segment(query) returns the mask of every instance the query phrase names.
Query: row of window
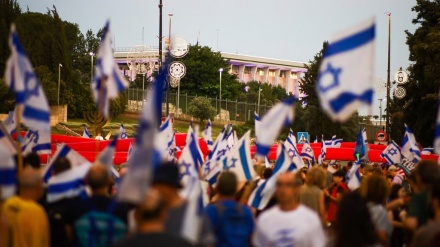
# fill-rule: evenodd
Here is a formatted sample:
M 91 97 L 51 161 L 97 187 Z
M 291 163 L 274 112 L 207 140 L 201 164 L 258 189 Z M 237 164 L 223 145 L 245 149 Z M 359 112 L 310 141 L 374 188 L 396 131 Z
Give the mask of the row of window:
M 288 77 L 289 75 L 290 79 L 297 79 L 297 73 L 295 72 L 283 70 L 280 70 L 278 76 L 284 78 Z M 265 69 L 259 68 L 257 68 L 256 75 L 259 76 L 264 76 L 265 74 Z M 232 65 L 232 73 L 234 74 L 238 74 L 239 72 L 239 66 L 237 65 Z M 270 77 L 276 77 L 276 70 L 270 69 L 269 68 L 268 75 Z M 244 74 L 251 74 L 252 67 L 245 67 L 244 70 Z

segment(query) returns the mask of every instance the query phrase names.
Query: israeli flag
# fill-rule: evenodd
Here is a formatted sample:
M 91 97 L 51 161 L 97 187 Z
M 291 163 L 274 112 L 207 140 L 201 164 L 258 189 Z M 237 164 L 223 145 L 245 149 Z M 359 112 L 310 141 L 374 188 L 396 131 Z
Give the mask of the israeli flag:
M 40 154 L 50 154 L 51 152 L 51 133 L 43 130 L 35 130 L 31 128 L 27 130 L 27 132 L 24 139 L 24 143 L 22 147 L 23 156 L 32 152 L 36 152 Z
M 289 171 L 293 171 L 298 168 L 292 163 L 288 153 L 285 147 L 281 144 L 282 148 L 281 153 L 276 162 L 274 170 L 272 176 L 267 180 L 260 184 L 251 194 L 248 200 L 248 205 L 255 208 L 261 210 L 265 208 L 272 197 L 275 191 L 276 187 L 276 182 L 280 174 Z
M 313 143 L 318 143 L 318 137 L 317 135 Z
M 56 152 L 53 156 L 49 164 L 45 166 L 42 174 L 44 183 L 45 182 L 46 184 L 52 175 L 53 165 L 53 164 L 58 158 L 63 157 L 67 158 L 70 162 L 71 163 L 71 167 L 78 167 L 84 165 L 91 165 L 90 162 L 74 150 L 72 149 L 64 143 L 58 147 Z
M 186 207 L 181 228 L 181 236 L 188 240 L 193 244 L 196 244 L 199 240 L 200 232 L 202 227 L 204 211 L 203 197 L 202 195 L 203 191 L 202 188 L 201 183 L 195 173 L 193 176 L 190 176 L 185 187 L 188 191 L 187 202 L 187 207 Z
M 402 156 L 403 156 L 409 161 L 411 161 L 416 164 L 421 160 L 421 154 L 416 140 L 414 135 L 405 123 L 405 134 L 402 142 L 402 146 L 401 150 Z
M 122 122 L 121 122 L 119 131 L 120 139 L 126 139 L 128 137 L 124 126 Z
M 14 24 L 12 23 L 9 41 L 9 46 L 11 51 L 11 55 L 6 62 L 5 77 L 6 83 L 15 95 L 16 105 L 20 108 L 16 108 L 16 112 L 18 110 L 21 117 L 21 121 L 27 126 L 37 130 L 50 132 L 50 110 L 47 99 L 29 60 L 21 44 Z
M 121 180 L 121 186 L 119 192 L 118 190 L 117 198 L 122 201 L 134 203 L 138 203 L 143 200 L 146 192 L 149 188 L 152 178 L 153 168 L 159 164 L 160 160 L 160 155 L 155 151 L 156 133 L 157 132 L 156 127 L 160 121 L 161 117 L 163 90 L 168 73 L 169 57 L 167 58 L 158 76 L 157 76 L 153 87 L 148 91 L 146 101 L 140 114 L 139 125 L 132 154 L 131 155 L 129 161 L 129 168 L 125 179 Z
M 345 122 L 356 111 L 363 105 L 367 105 L 371 107 L 373 100 L 374 51 L 375 27 L 375 22 L 374 17 L 354 27 L 336 35 L 331 38 L 327 47 L 325 50 L 319 72 L 317 86 L 316 88 L 322 108 L 333 121 Z
M 91 136 L 86 126 L 84 126 L 84 128 L 83 132 L 82 137 L 87 138 L 91 138 Z
M 268 153 L 274 141 L 277 137 L 283 127 L 287 127 L 294 119 L 294 108 L 293 106 L 295 101 L 295 97 L 291 97 L 273 107 L 262 119 L 258 128 L 266 131 L 261 131 L 257 133 L 256 138 L 256 155 L 260 157 L 265 157 Z
M 300 169 L 305 166 L 305 165 L 299 152 L 296 146 L 296 138 L 294 134 L 292 133 L 291 135 L 290 133 L 286 140 L 283 148 L 285 148 L 286 149 L 288 154 L 292 161 L 297 167 L 299 169 Z M 281 153 L 279 154 L 282 154 L 282 150 Z
M 126 163 L 127 162 L 128 164 L 133 151 L 133 147 L 131 142 L 130 141 L 129 149 L 128 150 Z
M 331 140 L 326 140 L 324 141 L 326 146 L 328 147 L 332 147 L 334 142 L 335 142 L 336 138 L 336 135 L 333 135 Z
M 208 122 L 205 129 L 202 134 L 203 138 L 207 144 L 209 152 L 210 151 L 212 151 L 213 147 L 212 131 L 212 127 L 211 120 L 208 120 Z
M 107 22 L 104 28 L 99 49 L 96 63 L 97 63 L 94 75 L 94 78 L 91 84 L 91 90 L 98 109 L 103 116 L 107 119 L 109 118 L 109 110 L 110 100 L 118 97 L 119 93 L 128 87 L 128 83 L 124 77 L 120 72 L 116 62 L 114 61 L 109 22 Z
M 255 172 L 253 167 L 253 163 L 250 152 L 250 132 L 249 130 L 227 154 L 225 158 L 220 162 L 221 170 L 228 170 L 235 173 L 239 182 L 244 181 L 251 181 L 255 176 Z
M 304 142 L 301 152 L 301 156 L 302 158 L 308 160 L 313 162 L 311 163 L 314 163 L 315 157 L 314 152 L 309 143 L 307 141 L 305 144 Z
M 16 122 L 15 111 L 9 111 L 8 117 L 3 121 L 3 123 L 6 129 L 10 135 L 14 134 L 16 130 L 17 123 Z
M 65 198 L 70 198 L 78 196 L 83 193 L 85 193 L 85 184 L 84 180 L 91 166 L 90 162 L 80 166 L 75 166 L 68 170 L 56 175 L 51 177 L 48 181 L 47 186 L 47 202 L 52 203 L 58 201 Z
M 318 158 L 318 163 L 322 165 L 325 160 L 326 154 L 326 145 L 324 140 L 324 136 L 322 136 L 322 143 L 321 141 L 322 145 L 321 152 Z
M 387 160 L 387 161 L 390 165 L 397 164 L 402 162 L 401 148 L 393 141 L 386 147 L 388 148 L 384 149 L 380 156 L 385 159 Z
M 191 137 L 190 137 L 193 131 L 194 131 L 193 128 L 193 120 L 191 117 L 191 119 L 187 133 L 186 140 L 185 144 L 186 143 L 189 142 L 189 141 Z
M 440 94 L 439 92 L 438 109 L 437 118 L 435 130 L 434 141 L 434 145 L 433 143 L 434 150 L 436 154 L 440 154 Z
M 161 160 L 173 161 L 175 158 L 175 153 L 176 147 L 175 140 L 175 136 L 172 123 L 171 120 L 171 116 L 168 116 L 166 120 L 164 121 L 160 127 L 160 130 L 158 135 L 157 136 L 156 140 L 155 147 L 160 154 L 161 156 Z
M 194 135 L 191 135 L 189 142 L 186 144 L 178 161 L 180 181 L 183 187 L 184 188 L 180 191 L 180 195 L 184 198 L 188 198 L 190 194 L 190 186 L 186 186 L 190 177 L 194 177 L 199 178 L 199 162 L 200 158 L 197 157 L 199 148 L 198 146 L 198 142 Z
M 221 159 L 222 159 L 226 152 L 226 150 L 222 150 L 224 146 L 226 149 L 227 143 L 225 140 L 226 130 L 226 126 L 224 126 L 224 127 L 218 136 L 213 146 L 213 149 L 208 156 L 208 157 L 206 161 L 202 166 L 202 170 L 203 169 L 202 173 L 206 180 L 209 181 L 211 185 L 215 182 L 219 172 L 220 172 L 220 168 L 218 167 L 217 162 Z M 211 173 L 210 176 L 206 174 Z M 210 171 L 214 170 L 215 171 L 211 172 L 210 173 Z
M 11 153 L 7 150 L 0 148 L 0 198 L 1 200 L 5 200 L 10 197 L 14 195 L 15 195 L 16 189 L 16 185 L 17 181 L 15 161 L 14 161 L 12 153 Z
M 363 129 L 360 129 L 356 140 L 356 145 L 354 150 L 354 154 L 353 154 L 356 160 L 362 160 L 367 157 L 368 157 L 367 147 L 366 147 L 363 133 Z
M 360 160 L 359 160 L 355 163 L 349 171 L 347 177 L 348 177 L 347 184 L 348 188 L 352 191 L 353 191 L 360 187 L 361 181 L 361 179 L 359 171 L 360 166 L 362 162 L 361 158 Z
M 112 174 L 116 181 L 120 180 L 119 179 L 119 174 L 115 168 L 113 162 L 116 146 L 117 141 L 121 133 L 119 133 L 107 146 L 104 150 L 101 151 L 101 152 L 96 159 L 95 163 L 105 166 Z
M 7 152 L 9 154 L 16 154 L 17 152 L 17 148 L 14 142 L 11 137 L 8 133 L 4 133 L 0 127 L 0 150 L 3 151 Z
M 257 133 L 260 131 L 258 130 L 260 127 L 260 116 L 256 113 L 258 112 L 254 112 L 255 129 L 254 134 L 255 132 L 255 136 L 257 136 Z

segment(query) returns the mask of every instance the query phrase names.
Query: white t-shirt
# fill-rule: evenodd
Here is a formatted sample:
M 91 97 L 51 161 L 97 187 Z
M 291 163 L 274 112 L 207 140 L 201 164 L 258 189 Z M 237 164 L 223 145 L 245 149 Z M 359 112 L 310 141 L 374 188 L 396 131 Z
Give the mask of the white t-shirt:
M 321 222 L 317 214 L 310 209 L 300 204 L 298 208 L 292 211 L 281 211 L 279 207 L 275 206 L 260 215 L 257 221 L 256 231 L 253 240 L 254 245 L 258 247 L 267 247 L 271 246 L 276 247 L 322 247 L 326 245 L 326 237 L 322 227 Z

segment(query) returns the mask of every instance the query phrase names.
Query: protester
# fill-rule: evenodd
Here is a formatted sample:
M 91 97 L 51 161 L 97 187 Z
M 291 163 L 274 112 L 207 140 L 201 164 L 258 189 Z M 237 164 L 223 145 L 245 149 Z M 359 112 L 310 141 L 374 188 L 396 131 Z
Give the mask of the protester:
M 127 229 L 127 214 L 130 208 L 128 205 L 118 203 L 109 195 L 109 188 L 111 185 L 110 173 L 106 167 L 101 165 L 93 165 L 90 169 L 85 179 L 86 183 L 91 189 L 91 196 L 83 201 L 82 205 L 77 207 L 72 217 L 71 222 L 74 227 L 77 245 L 82 246 L 108 246 L 125 236 Z M 100 233 L 98 236 L 96 232 Z
M 126 237 L 112 246 L 117 247 L 122 247 L 127 246 L 134 247 L 147 246 L 151 247 L 172 246 L 181 246 L 183 247 L 192 246 L 188 241 L 177 235 L 165 232 L 165 222 L 167 218 L 167 214 L 164 206 L 164 202 L 158 192 L 154 189 L 150 189 L 147 193 L 145 199 L 135 208 L 136 231 L 133 235 Z
M 253 238 L 253 244 L 258 247 L 275 246 L 315 247 L 320 247 L 325 246 L 326 238 L 318 215 L 312 210 L 307 207 L 300 204 L 299 197 L 301 182 L 293 173 L 283 173 L 279 175 L 276 186 L 276 196 L 278 201 L 277 205 L 266 211 L 261 214 L 257 221 L 257 225 L 255 234 Z
M 402 185 L 404 179 L 402 175 L 397 172 L 397 167 L 393 165 L 391 165 L 388 169 L 388 174 L 393 177 L 392 182 L 392 184 L 397 184 Z
M 326 215 L 325 204 L 324 199 L 325 201 L 325 195 L 323 189 L 326 179 L 326 173 L 319 167 L 315 166 L 307 172 L 305 184 L 301 189 L 300 194 L 300 202 L 314 211 L 318 214 L 324 227 L 326 224 Z
M 376 234 L 383 245 L 388 246 L 391 234 L 393 228 L 389 219 L 387 211 L 384 206 L 388 197 L 389 193 L 389 186 L 386 180 L 383 175 L 374 174 L 364 179 L 361 184 L 360 191 L 362 197 L 366 200 L 368 208 L 370 212 L 372 220 L 376 230 Z
M 333 181 L 333 173 L 331 173 L 328 169 L 329 165 L 328 161 L 324 161 L 322 165 L 322 169 L 326 172 L 326 182 L 324 186 L 324 189 L 327 189 L 332 185 Z
M 376 236 L 374 225 L 372 222 L 370 214 L 365 202 L 361 196 L 358 193 L 354 192 L 344 196 L 340 202 L 338 214 L 337 212 L 334 228 L 334 238 L 328 243 L 327 247 L 379 247 L 381 246 Z
M 254 228 L 254 222 L 251 210 L 246 206 L 238 204 L 234 199 L 237 188 L 237 179 L 235 174 L 224 170 L 218 177 L 216 188 L 219 196 L 218 201 L 213 204 L 208 205 L 206 208 L 207 213 L 211 221 L 217 240 L 217 246 L 232 247 L 236 246 L 241 247 L 250 246 L 251 235 L 252 235 Z
M 30 153 L 24 157 L 23 164 L 24 162 L 25 166 L 29 166 L 37 170 L 41 168 L 41 164 L 39 155 L 35 152 L 32 152 Z
M 97 136 L 95 138 L 96 140 L 103 141 L 104 139 L 100 132 L 98 132 Z
M 64 198 L 60 200 L 53 202 L 46 202 L 45 208 L 48 216 L 50 227 L 50 246 L 55 247 L 72 246 L 72 241 L 71 231 L 68 229 L 72 227 L 69 222 L 69 218 L 71 218 L 74 211 L 78 209 L 77 206 L 81 203 L 81 199 L 74 197 L 76 198 Z M 67 158 L 61 157 L 55 160 L 52 165 L 52 176 L 56 176 L 71 169 L 71 163 Z
M 425 225 L 419 228 L 415 234 L 412 240 L 411 247 L 425 247 L 438 246 L 440 238 L 440 181 L 437 181 L 432 187 L 430 191 L 430 205 L 432 209 L 433 216 L 432 221 Z
M 407 217 L 403 220 L 406 228 L 411 231 L 415 231 L 417 228 L 426 224 L 428 220 L 430 211 L 429 204 L 429 193 L 432 186 L 440 177 L 440 173 L 438 165 L 435 161 L 427 160 L 422 160 L 416 167 L 414 171 L 413 171 L 418 192 L 413 194 L 411 198 L 410 202 L 408 206 L 408 212 Z
M 36 202 L 41 196 L 43 192 L 43 182 L 40 173 L 36 170 L 30 167 L 25 167 L 20 173 L 18 177 L 19 189 L 19 194 L 8 199 L 4 203 L 0 214 L 3 219 L 2 221 L 3 227 L 9 229 L 5 231 L 0 231 L 0 236 L 3 246 L 22 247 L 46 247 L 50 246 L 49 231 L 49 225 L 47 216 L 43 208 Z
M 329 203 L 327 215 L 327 221 L 328 221 L 331 226 L 335 220 L 336 216 L 336 213 L 338 209 L 338 205 L 342 197 L 348 190 L 348 188 L 344 182 L 345 180 L 345 175 L 343 171 L 339 170 L 333 174 L 333 184 L 329 189 L 325 190 L 324 189 L 325 196 L 329 199 Z
M 404 227 L 403 223 L 400 217 L 401 213 L 406 210 L 406 206 L 401 206 L 399 207 L 398 207 L 388 211 L 388 216 L 390 220 L 393 227 L 393 230 L 391 235 L 390 244 L 391 247 L 399 247 L 403 246 L 404 242 L 404 231 L 403 227 Z M 401 199 L 404 200 L 406 196 L 406 194 L 405 190 L 401 185 L 397 184 L 392 184 L 391 189 L 390 195 L 388 199 L 388 201 L 393 201 L 397 199 Z
M 165 231 L 171 233 L 180 235 L 182 230 L 183 223 L 186 209 L 188 205 L 187 201 L 179 195 L 179 191 L 182 187 L 180 183 L 178 167 L 175 163 L 165 163 L 158 166 L 155 172 L 153 182 L 153 186 L 160 194 L 164 201 L 164 203 L 168 213 L 168 218 L 165 223 Z M 202 216 L 201 230 L 199 234 L 197 246 L 215 246 L 215 238 L 210 221 L 205 212 Z

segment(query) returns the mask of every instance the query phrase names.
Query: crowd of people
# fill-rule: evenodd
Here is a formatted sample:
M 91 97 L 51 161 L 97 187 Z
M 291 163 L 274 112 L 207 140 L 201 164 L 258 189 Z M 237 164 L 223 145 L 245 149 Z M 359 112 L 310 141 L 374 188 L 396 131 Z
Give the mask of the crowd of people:
M 291 172 L 277 174 L 274 196 L 263 210 L 249 207 L 246 203 L 251 191 L 273 176 L 273 168 L 256 165 L 255 170 L 259 177 L 243 186 L 232 171 L 221 172 L 214 187 L 208 190 L 210 202 L 203 210 L 201 219 L 193 219 L 193 224 L 200 224 L 198 237 L 194 240 L 186 239 L 182 233 L 189 203 L 179 193 L 181 188 L 179 168 L 174 162 L 163 163 L 155 170 L 151 187 L 145 195 L 143 201 L 136 204 L 119 202 L 114 197 L 118 185 L 106 167 L 101 165 L 92 165 L 83 182 L 86 188 L 79 196 L 66 197 L 55 201 L 47 201 L 48 189 L 44 188 L 38 159 L 31 155 L 25 159 L 24 166 L 17 175 L 17 194 L 1 202 L 0 219 L 0 246 L 24 247 L 29 246 L 41 247 L 90 246 L 259 246 L 349 247 L 402 246 L 419 247 L 438 246 L 440 242 L 440 171 L 437 162 L 422 160 L 410 174 L 400 173 L 395 165 L 383 165 L 362 164 L 359 169 L 360 187 L 352 192 L 348 188 L 346 178 L 352 163 L 342 165 L 325 163 Z M 53 164 L 52 175 L 62 174 L 71 168 L 70 160 L 59 157 Z M 129 167 L 122 165 L 119 170 L 121 180 Z

